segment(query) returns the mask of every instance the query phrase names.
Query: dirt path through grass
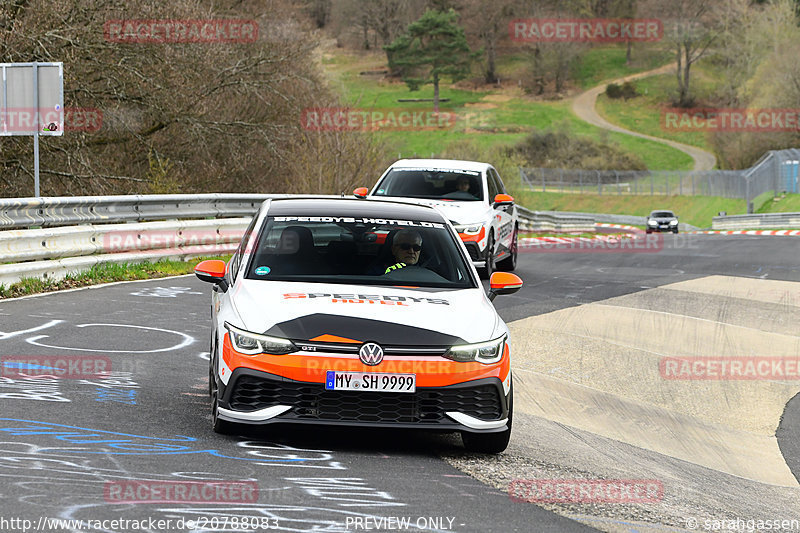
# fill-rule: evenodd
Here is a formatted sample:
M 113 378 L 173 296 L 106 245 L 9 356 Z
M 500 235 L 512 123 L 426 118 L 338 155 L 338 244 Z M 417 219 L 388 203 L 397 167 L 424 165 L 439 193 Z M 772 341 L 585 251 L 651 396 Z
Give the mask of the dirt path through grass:
M 655 75 L 664 74 L 675 71 L 676 66 L 675 62 L 652 70 L 643 72 L 624 77 L 610 82 L 605 82 L 578 95 L 573 101 L 572 110 L 581 120 L 598 127 L 608 130 L 666 144 L 689 155 L 694 161 L 694 170 L 712 170 L 716 165 L 716 157 L 711 153 L 699 148 L 669 140 L 651 136 L 626 129 L 611 123 L 604 119 L 596 110 L 596 101 L 598 96 L 605 91 L 606 86 L 610 83 L 621 84 L 625 82 Z

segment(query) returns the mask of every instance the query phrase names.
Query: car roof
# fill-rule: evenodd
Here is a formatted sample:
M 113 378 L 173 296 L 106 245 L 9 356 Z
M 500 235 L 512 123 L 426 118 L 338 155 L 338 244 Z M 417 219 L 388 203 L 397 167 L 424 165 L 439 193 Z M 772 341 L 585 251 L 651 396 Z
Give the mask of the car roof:
M 407 201 L 367 199 L 296 197 L 267 200 L 270 204 L 268 212 L 268 216 L 323 216 L 373 218 L 380 219 L 405 219 L 424 222 L 446 222 L 446 218 L 435 208 Z
M 472 161 L 440 159 L 401 159 L 392 164 L 390 168 L 404 168 L 409 167 L 414 168 L 418 167 L 423 168 L 432 167 L 430 168 L 460 170 L 483 171 L 492 166 L 487 163 Z
M 674 215 L 674 213 L 672 210 L 668 209 L 658 209 L 651 211 L 651 215 L 654 213 L 660 212 L 664 212 L 671 213 Z

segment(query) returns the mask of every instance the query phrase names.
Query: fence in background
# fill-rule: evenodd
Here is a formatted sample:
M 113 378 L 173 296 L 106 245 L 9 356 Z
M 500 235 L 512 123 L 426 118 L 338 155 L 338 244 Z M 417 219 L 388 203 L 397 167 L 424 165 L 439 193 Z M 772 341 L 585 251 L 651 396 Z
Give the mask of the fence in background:
M 749 213 L 754 211 L 754 200 L 761 196 L 781 192 L 800 192 L 800 149 L 788 149 L 767 152 L 753 167 L 744 170 L 676 171 L 631 171 L 525 168 L 520 168 L 520 176 L 523 184 L 535 191 L 626 195 L 681 195 L 714 196 L 746 199 Z

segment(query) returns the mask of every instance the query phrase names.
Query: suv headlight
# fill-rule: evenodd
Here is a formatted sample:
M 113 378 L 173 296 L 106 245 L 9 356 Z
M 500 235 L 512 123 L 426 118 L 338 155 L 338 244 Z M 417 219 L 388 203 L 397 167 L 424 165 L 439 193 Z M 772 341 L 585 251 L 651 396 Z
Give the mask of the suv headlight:
M 647 220 L 647 225 L 658 225 L 658 222 L 655 220 Z
M 678 220 L 671 220 L 669 223 L 669 225 L 673 226 L 678 225 Z
M 237 328 L 225 321 L 224 326 L 228 330 L 233 347 L 238 352 L 249 355 L 257 355 L 263 353 L 277 355 L 283 355 L 299 350 L 290 340 L 254 333 Z
M 464 224 L 454 225 L 456 231 L 460 234 L 473 235 L 478 234 L 483 226 L 482 223 L 475 223 L 473 224 Z
M 499 362 L 503 355 L 507 336 L 503 335 L 502 337 L 486 342 L 471 344 L 452 346 L 444 355 L 444 357 L 458 362 L 468 362 L 475 361 L 487 364 Z

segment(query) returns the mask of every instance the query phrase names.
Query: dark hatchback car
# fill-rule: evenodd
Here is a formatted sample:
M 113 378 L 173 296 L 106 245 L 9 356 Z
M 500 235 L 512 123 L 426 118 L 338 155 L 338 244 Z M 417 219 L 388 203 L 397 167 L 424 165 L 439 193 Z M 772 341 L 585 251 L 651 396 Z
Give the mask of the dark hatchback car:
M 676 234 L 679 232 L 678 223 L 679 225 L 678 217 L 671 211 L 660 210 L 656 211 L 652 211 L 646 221 L 646 233 L 651 233 L 655 231 L 662 232 L 671 232 Z

